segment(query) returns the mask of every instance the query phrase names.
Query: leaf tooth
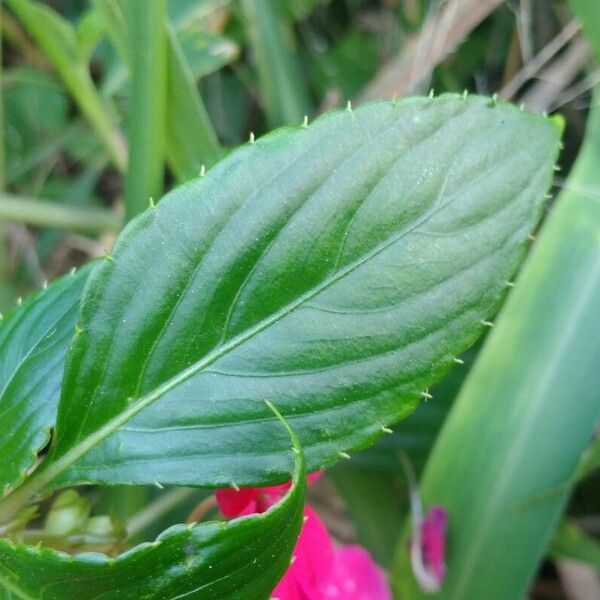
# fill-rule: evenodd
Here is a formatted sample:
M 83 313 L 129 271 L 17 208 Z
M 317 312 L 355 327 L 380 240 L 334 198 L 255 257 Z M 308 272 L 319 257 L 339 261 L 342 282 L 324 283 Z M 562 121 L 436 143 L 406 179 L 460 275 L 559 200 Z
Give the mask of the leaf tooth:
M 464 100 L 467 100 L 469 92 L 468 93 L 468 89 L 465 88 L 463 91 L 463 92 L 462 96 Z
M 200 168 L 199 175 L 201 178 L 205 176 L 206 172 L 206 168 L 205 164 L 202 164 Z
M 46 290 L 48 287 L 48 281 L 46 280 L 44 280 L 42 284 L 42 290 Z
M 164 487 L 159 481 L 155 480 L 154 483 L 155 487 L 156 487 L 161 490 L 165 488 Z
M 249 142 L 250 144 L 254 144 L 255 142 L 255 136 L 254 132 L 251 131 L 249 135 Z
M 75 275 L 77 271 L 77 267 L 73 267 L 70 271 L 69 275 L 73 276 Z
M 384 433 L 388 434 L 392 434 L 393 432 L 393 430 L 391 428 L 387 427 L 382 424 L 380 424 L 380 430 Z
M 18 296 L 16 300 L 16 304 L 17 306 L 21 306 L 23 302 L 23 300 L 21 296 Z
M 490 107 L 494 107 L 497 105 L 498 101 L 498 94 L 496 93 L 494 93 L 491 98 L 489 104 Z
M 433 99 L 435 95 L 435 92 L 434 88 L 431 88 L 429 91 L 428 97 L 431 99 Z
M 302 127 L 304 128 L 308 128 L 309 124 L 308 117 L 308 115 L 305 115 L 303 120 Z
M 346 110 L 351 114 L 353 114 L 353 110 L 351 100 L 349 100 L 347 101 Z
M 481 324 L 487 327 L 493 327 L 493 322 L 486 320 L 480 320 Z
M 103 257 L 106 260 L 112 262 L 116 264 L 116 262 L 113 256 L 107 251 L 105 251 Z
M 229 486 L 237 492 L 241 491 L 240 490 L 240 488 L 237 483 L 233 480 L 232 480 Z
M 464 365 L 464 360 L 457 357 L 453 356 L 453 360 L 456 364 L 463 365 Z
M 426 388 L 425 390 L 420 393 L 421 397 L 424 398 L 425 401 L 427 401 L 433 398 L 433 397 L 429 392 L 429 388 Z
M 346 452 L 342 451 L 338 451 L 338 457 L 348 460 L 352 457 Z
M 511 288 L 515 286 L 515 283 L 512 281 L 508 280 L 504 282 L 506 286 L 507 287 Z
M 149 198 L 149 208 L 151 209 L 155 208 L 155 202 L 153 197 L 151 195 Z

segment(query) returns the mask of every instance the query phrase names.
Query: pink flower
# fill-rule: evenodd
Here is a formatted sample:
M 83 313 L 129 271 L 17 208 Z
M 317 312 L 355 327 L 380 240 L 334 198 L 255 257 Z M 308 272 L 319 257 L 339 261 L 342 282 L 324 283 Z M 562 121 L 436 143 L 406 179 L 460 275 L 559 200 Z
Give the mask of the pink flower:
M 294 559 L 290 567 L 273 592 L 272 597 L 278 600 L 391 600 L 391 594 L 382 569 L 378 567 L 365 549 L 357 545 L 334 547 L 332 540 L 323 523 L 313 509 L 306 507 L 304 524 L 294 552 Z
M 391 594 L 383 571 L 372 559 L 365 549 L 357 545 L 335 547 L 332 540 L 323 523 L 314 510 L 307 506 L 305 510 L 305 520 L 293 554 L 293 562 L 273 592 L 271 597 L 280 600 L 391 600 Z M 228 490 L 217 490 L 216 497 L 220 508 L 224 515 L 229 517 L 245 515 L 255 512 L 263 512 L 280 499 L 290 485 L 285 485 L 266 488 L 245 488 L 238 491 Z M 309 476 L 309 481 L 316 479 L 320 473 Z
M 445 556 L 446 552 L 446 534 L 448 523 L 448 515 L 446 509 L 440 506 L 432 506 L 422 520 L 419 526 L 419 531 L 411 543 L 411 561 L 416 579 L 425 591 L 434 592 L 439 591 L 444 580 L 446 572 Z
M 275 486 L 268 487 L 242 488 L 237 489 L 229 488 L 217 489 L 215 494 L 218 506 L 224 516 L 230 518 L 245 516 L 256 513 L 263 513 L 280 500 L 285 493 L 291 486 L 291 481 L 287 483 Z M 323 474 L 322 470 L 308 475 L 307 479 L 309 483 L 313 483 Z

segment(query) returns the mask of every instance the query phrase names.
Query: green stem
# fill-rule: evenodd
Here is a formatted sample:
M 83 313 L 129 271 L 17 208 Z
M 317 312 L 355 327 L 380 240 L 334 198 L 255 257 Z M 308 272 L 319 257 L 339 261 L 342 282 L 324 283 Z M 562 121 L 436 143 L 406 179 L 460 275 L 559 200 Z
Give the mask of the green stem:
M 177 488 L 163 495 L 155 501 L 144 508 L 131 518 L 127 525 L 127 534 L 129 539 L 133 538 L 166 514 L 192 496 L 197 490 L 190 488 Z
M 249 38 L 261 85 L 267 116 L 271 127 L 286 124 L 296 125 L 301 123 L 304 117 L 309 111 L 310 103 L 301 78 L 301 73 L 295 52 L 292 26 L 282 13 L 277 0 L 243 0 L 242 4 L 249 34 Z
M 160 199 L 163 187 L 166 126 L 167 64 L 167 47 L 165 31 L 166 7 L 166 0 L 148 0 L 144 2 L 132 2 L 129 24 L 131 45 L 132 98 L 129 140 L 130 160 L 125 189 L 126 215 L 128 220 L 147 208 L 150 198 Z
M 54 203 L 50 201 L 36 200 L 5 193 L 0 193 L 0 221 L 10 221 L 26 223 L 32 225 L 46 227 L 55 227 L 89 233 L 96 233 L 108 231 L 119 231 L 122 226 L 122 221 L 119 216 L 101 208 L 71 207 Z

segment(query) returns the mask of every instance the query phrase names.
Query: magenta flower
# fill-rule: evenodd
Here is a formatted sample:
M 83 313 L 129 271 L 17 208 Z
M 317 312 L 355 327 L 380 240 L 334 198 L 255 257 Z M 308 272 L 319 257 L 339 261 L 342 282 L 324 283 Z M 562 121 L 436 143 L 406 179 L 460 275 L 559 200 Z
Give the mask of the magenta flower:
M 256 513 L 261 513 L 266 512 L 269 508 L 280 500 L 285 493 L 291 486 L 291 481 L 287 483 L 275 486 L 250 488 L 225 488 L 217 489 L 215 494 L 218 506 L 224 516 L 230 518 L 245 516 Z M 309 483 L 313 483 L 323 474 L 322 470 L 308 475 L 307 479 Z
M 365 549 L 357 545 L 336 547 L 321 520 L 313 509 L 307 506 L 305 510 L 305 520 L 293 554 L 292 564 L 273 592 L 272 598 L 279 600 L 391 600 L 391 593 L 383 571 L 373 560 Z M 265 488 L 243 488 L 238 491 L 226 489 L 216 491 L 217 502 L 223 514 L 228 517 L 242 516 L 256 512 L 263 512 L 280 499 L 290 485 L 284 485 Z M 309 481 L 316 479 L 320 473 L 309 476 Z
M 446 535 L 448 523 L 448 515 L 446 509 L 441 506 L 432 506 L 418 526 L 418 532 L 411 544 L 411 560 L 414 574 L 421 587 L 427 592 L 435 592 L 440 590 L 445 577 L 446 571 L 445 557 L 446 553 Z

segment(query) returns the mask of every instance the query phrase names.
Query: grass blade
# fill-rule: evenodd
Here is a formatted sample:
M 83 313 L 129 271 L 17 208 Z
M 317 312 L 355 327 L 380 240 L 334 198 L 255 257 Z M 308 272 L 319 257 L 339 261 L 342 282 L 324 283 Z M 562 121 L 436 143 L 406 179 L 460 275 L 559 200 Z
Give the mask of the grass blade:
M 506 306 L 465 385 L 439 437 L 421 482 L 425 503 L 446 505 L 450 514 L 449 560 L 447 582 L 438 597 L 456 600 L 482 598 L 490 600 L 522 597 L 533 575 L 562 512 L 582 454 L 590 440 L 600 412 L 600 377 L 597 367 L 600 350 L 600 332 L 597 316 L 600 312 L 600 205 L 598 195 L 589 189 L 600 185 L 598 166 L 600 162 L 600 112 L 597 108 L 591 119 L 585 145 L 568 184 L 552 212 Z M 403 598 L 423 598 L 411 574 L 404 538 L 398 546 L 395 570 L 396 586 Z
M 74 27 L 57 13 L 47 6 L 34 3 L 27 0 L 7 0 L 7 4 L 15 12 L 57 72 L 81 111 L 90 123 L 106 147 L 116 167 L 121 171 L 125 171 L 127 160 L 127 152 L 120 132 L 115 123 L 115 119 L 96 90 L 86 63 L 80 57 Z
M 169 28 L 168 33 L 169 54 L 168 52 L 169 69 L 168 90 L 167 153 L 170 166 L 179 181 L 184 181 L 198 176 L 201 166 L 211 167 L 222 157 L 222 151 L 214 129 L 183 53 L 174 32 Z
M 169 23 L 166 21 L 167 66 L 166 99 L 167 108 L 166 113 L 166 154 L 169 165 L 177 179 L 181 182 L 197 176 L 202 164 L 209 168 L 223 156 L 221 147 L 178 40 Z M 125 15 L 127 7 L 121 0 L 94 0 L 94 4 L 104 20 L 105 28 L 122 60 L 131 70 L 132 60 L 127 38 L 127 20 Z
M 0 221 L 10 221 L 21 222 L 36 226 L 49 227 L 55 227 L 91 233 L 95 233 L 107 231 L 119 231 L 122 226 L 121 217 L 101 208 L 73 207 L 55 203 L 50 201 L 30 199 L 5 193 L 1 193 L 0 198 Z
M 131 46 L 131 54 L 132 92 L 129 131 L 130 160 L 125 189 L 126 216 L 128 220 L 147 208 L 150 198 L 160 198 L 163 189 L 166 118 L 167 51 L 164 23 L 166 16 L 166 0 L 150 0 L 143 3 L 135 2 L 130 5 L 129 34 Z
M 279 11 L 277 3 L 271 0 L 242 0 L 251 45 L 259 76 L 266 111 L 270 126 L 277 126 L 283 124 L 300 124 L 309 110 L 310 103 L 300 77 L 300 73 L 294 52 L 291 26 Z

